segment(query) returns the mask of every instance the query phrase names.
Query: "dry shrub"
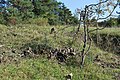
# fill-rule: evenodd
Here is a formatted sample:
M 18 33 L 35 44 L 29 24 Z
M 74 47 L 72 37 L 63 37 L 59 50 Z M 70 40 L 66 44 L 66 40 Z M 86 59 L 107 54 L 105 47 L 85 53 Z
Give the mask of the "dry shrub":
M 16 17 L 10 17 L 8 20 L 8 24 L 12 25 L 16 25 L 17 24 L 17 20 Z

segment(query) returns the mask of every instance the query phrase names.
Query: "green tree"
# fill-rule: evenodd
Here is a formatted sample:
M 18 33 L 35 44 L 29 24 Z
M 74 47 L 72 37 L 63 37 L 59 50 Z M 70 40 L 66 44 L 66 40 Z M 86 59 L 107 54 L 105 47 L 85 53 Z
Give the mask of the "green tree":
M 14 24 L 22 22 L 26 22 L 29 21 L 27 20 L 31 18 L 33 19 L 37 18 L 37 19 L 39 18 L 41 20 L 40 18 L 44 18 L 44 20 L 48 20 L 48 23 L 51 25 L 65 24 L 69 25 L 67 24 L 75 24 L 77 22 L 77 18 L 76 17 L 72 15 L 71 11 L 62 3 L 61 2 L 57 2 L 57 0 L 8 0 L 5 2 L 5 0 L 2 0 L 4 3 L 1 3 L 6 5 L 6 8 L 5 6 L 0 8 L 0 11 L 2 11 L 3 15 L 0 16 L 2 21 L 3 18 L 6 22 Z
M 4 13 L 8 15 L 4 15 L 6 16 L 6 19 L 4 18 L 6 20 L 7 24 L 16 24 L 21 22 L 22 21 L 28 20 L 28 19 L 33 17 L 32 6 L 32 4 L 30 0 L 8 0 L 7 4 L 6 5 Z
M 45 0 L 47 1 L 39 0 L 33 0 L 32 3 L 34 7 L 33 11 L 36 17 L 48 18 L 48 23 L 52 25 L 57 24 L 59 23 L 58 14 L 59 7 L 58 9 L 59 3 L 55 0 Z

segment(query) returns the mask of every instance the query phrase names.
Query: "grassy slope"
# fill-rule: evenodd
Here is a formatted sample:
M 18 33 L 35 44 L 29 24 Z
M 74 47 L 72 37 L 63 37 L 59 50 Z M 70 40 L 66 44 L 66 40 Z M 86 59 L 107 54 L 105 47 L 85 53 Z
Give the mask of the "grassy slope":
M 105 34 L 113 36 L 119 36 L 120 38 L 120 28 L 104 28 L 106 29 L 99 30 L 99 34 Z M 92 30 L 93 30 L 93 28 L 89 28 Z M 95 33 L 96 33 L 96 31 L 92 32 Z
M 9 61 L 5 63 L 1 63 L 0 66 L 0 80 L 65 80 L 65 78 L 64 76 L 69 73 L 73 73 L 73 80 L 117 80 L 117 79 L 120 75 L 120 66 L 119 68 L 115 68 L 107 67 L 104 68 L 93 61 L 95 56 L 98 55 L 100 55 L 100 59 L 107 63 L 113 63 L 116 61 L 120 61 L 118 58 L 119 56 L 116 55 L 111 53 L 104 52 L 97 48 L 93 46 L 90 51 L 88 56 L 87 57 L 85 62 L 86 62 L 85 66 L 81 69 L 77 63 L 78 62 L 70 61 L 74 63 L 69 63 L 69 65 L 63 64 L 58 64 L 56 60 L 48 60 L 48 59 L 41 56 L 38 58 L 24 58 L 26 59 L 21 58 L 17 58 L 18 61 L 17 62 L 13 61 Z M 0 45 L 3 45 L 3 47 L 0 47 L 0 53 L 16 55 L 17 53 L 20 53 L 22 48 L 33 45 L 33 47 L 38 44 L 46 44 L 53 47 L 60 47 L 70 45 L 70 40 L 71 38 L 69 34 L 75 29 L 70 27 L 64 30 L 64 33 L 61 29 L 64 27 L 60 26 L 55 26 L 58 31 L 57 38 L 52 34 L 48 34 L 50 33 L 50 26 L 44 26 L 28 25 L 20 25 L 8 27 L 6 26 L 0 25 Z M 80 49 L 79 47 L 80 45 L 76 44 L 79 42 L 73 44 L 72 46 L 75 48 Z M 12 53 L 12 50 L 16 50 L 16 54 L 14 53 Z M 72 64 L 75 63 L 76 62 L 76 64 Z

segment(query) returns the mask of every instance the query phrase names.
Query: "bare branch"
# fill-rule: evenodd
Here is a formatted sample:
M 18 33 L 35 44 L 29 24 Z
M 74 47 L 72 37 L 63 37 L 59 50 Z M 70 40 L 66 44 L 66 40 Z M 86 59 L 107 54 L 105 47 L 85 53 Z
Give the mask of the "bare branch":
M 118 4 L 118 2 L 114 7 L 110 14 L 107 16 L 103 18 L 98 18 L 98 20 L 102 19 L 106 19 L 111 16 L 114 11 L 116 8 Z
M 110 0 L 106 0 L 101 2 L 100 2 L 96 4 L 91 4 L 86 7 L 95 6 L 96 6 L 100 4 L 108 2 Z M 117 0 L 117 1 L 118 1 L 119 0 Z

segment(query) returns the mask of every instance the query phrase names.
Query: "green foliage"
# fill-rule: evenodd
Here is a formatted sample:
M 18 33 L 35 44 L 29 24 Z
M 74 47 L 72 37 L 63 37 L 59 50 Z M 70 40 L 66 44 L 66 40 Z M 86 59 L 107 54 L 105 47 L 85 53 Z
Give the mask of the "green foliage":
M 45 1 L 41 0 L 31 0 L 33 1 L 27 0 L 9 0 L 8 3 L 10 4 L 5 4 L 8 6 L 5 8 L 0 8 L 4 10 L 0 10 L 3 14 L 5 14 L 5 16 L 3 16 L 3 19 L 7 22 L 4 24 L 13 24 L 14 20 L 13 22 L 14 18 L 16 21 L 15 23 L 17 24 L 23 22 L 24 20 L 24 23 L 28 21 L 29 19 L 34 18 L 32 19 L 39 18 L 44 18 L 48 20 L 48 24 L 53 25 L 69 24 L 77 24 L 76 22 L 79 20 L 76 17 L 72 16 L 71 11 L 66 7 L 65 6 L 63 3 L 58 2 L 55 0 L 49 0 Z
M 110 18 L 110 19 L 100 22 L 98 22 L 99 27 L 100 26 L 111 27 L 119 27 L 120 23 L 120 19 L 118 18 Z
M 117 18 L 111 18 L 107 21 L 108 23 L 109 24 L 112 26 L 117 26 L 118 24 Z
M 27 0 L 28 1 L 22 0 L 18 1 L 20 0 L 9 0 L 9 1 L 12 5 L 7 7 L 5 10 L 7 15 L 6 14 L 7 19 L 5 19 L 7 22 L 7 24 L 13 24 L 22 23 L 20 22 L 25 21 L 29 19 L 29 18 L 33 18 L 33 16 L 34 16 L 32 11 L 33 7 L 31 3 L 31 1 Z
M 120 16 L 119 14 L 117 21 L 119 28 L 120 26 Z
M 0 13 L 0 22 L 1 24 L 5 24 L 6 21 L 5 20 L 2 13 Z

